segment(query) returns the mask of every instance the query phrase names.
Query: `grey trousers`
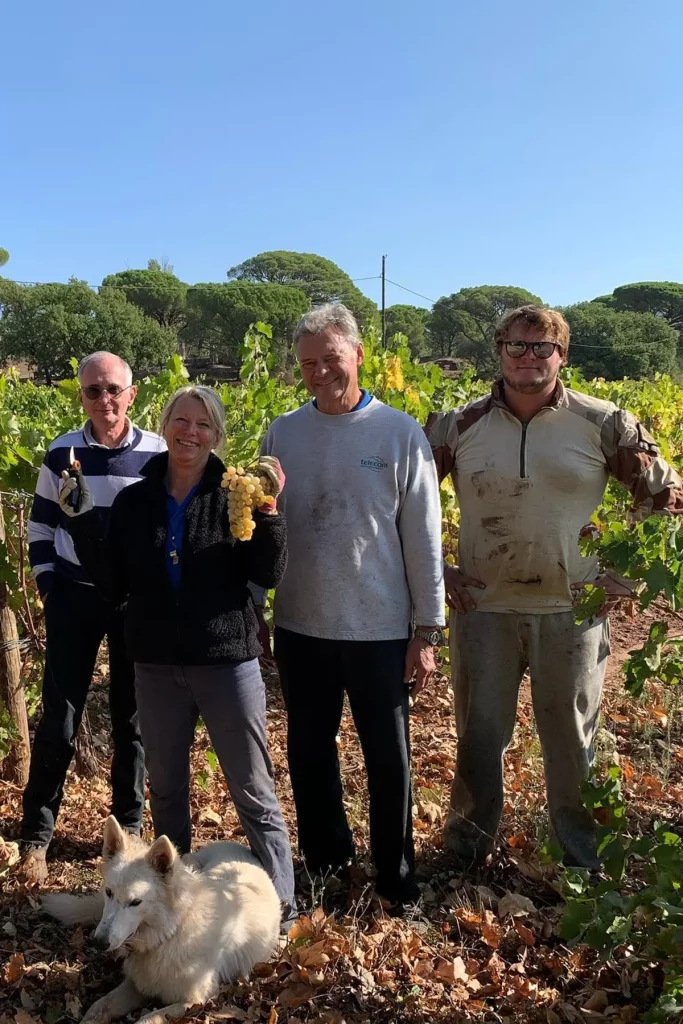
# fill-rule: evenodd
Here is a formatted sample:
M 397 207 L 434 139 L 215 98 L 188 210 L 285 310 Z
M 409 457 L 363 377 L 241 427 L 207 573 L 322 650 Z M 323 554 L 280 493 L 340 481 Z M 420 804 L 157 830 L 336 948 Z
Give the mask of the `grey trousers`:
M 527 615 L 470 611 L 464 614 L 451 612 L 450 638 L 458 745 L 456 770 L 446 828 L 446 846 L 463 861 L 478 861 L 491 852 L 503 809 L 503 754 L 512 739 L 520 684 L 526 669 L 530 671 L 533 707 L 543 755 L 551 832 L 565 852 L 565 863 L 593 868 L 599 867 L 594 822 L 581 803 L 580 786 L 589 773 L 598 724 L 603 682 L 609 650 L 609 625 L 607 619 L 575 626 L 573 612 Z
M 248 662 L 203 666 L 172 666 L 135 663 L 135 681 L 139 718 L 149 782 L 151 811 L 156 835 L 166 834 L 183 854 L 191 849 L 190 792 L 190 752 L 198 719 L 201 714 L 225 777 L 229 791 L 252 850 L 269 874 L 282 901 L 294 909 L 294 879 L 290 841 L 275 792 L 272 763 L 267 748 L 265 690 L 258 663 L 256 659 Z

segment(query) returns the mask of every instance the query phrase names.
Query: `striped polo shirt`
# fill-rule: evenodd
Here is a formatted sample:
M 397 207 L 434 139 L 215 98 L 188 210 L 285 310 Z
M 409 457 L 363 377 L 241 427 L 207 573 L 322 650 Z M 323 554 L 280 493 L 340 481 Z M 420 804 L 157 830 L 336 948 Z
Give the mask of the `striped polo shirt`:
M 119 491 L 138 480 L 146 463 L 154 455 L 167 449 L 164 440 L 154 433 L 142 430 L 128 422 L 128 432 L 118 447 L 110 448 L 98 443 L 93 436 L 91 423 L 89 420 L 81 429 L 61 435 L 48 448 L 40 470 L 28 528 L 29 560 L 36 580 L 42 572 L 57 571 L 59 575 L 81 583 L 91 583 L 77 559 L 72 540 L 66 526 L 66 516 L 59 506 L 58 497 L 61 486 L 61 472 L 69 467 L 70 449 L 74 448 L 74 457 L 78 460 L 105 528 L 110 507 Z

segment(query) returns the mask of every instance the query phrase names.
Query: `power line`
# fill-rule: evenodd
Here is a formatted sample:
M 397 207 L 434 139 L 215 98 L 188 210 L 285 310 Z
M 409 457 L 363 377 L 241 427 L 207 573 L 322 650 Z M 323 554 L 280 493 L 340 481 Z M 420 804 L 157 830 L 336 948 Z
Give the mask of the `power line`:
M 398 283 L 386 277 L 387 282 L 405 291 L 422 298 L 434 305 L 436 301 L 427 296 L 417 292 Z

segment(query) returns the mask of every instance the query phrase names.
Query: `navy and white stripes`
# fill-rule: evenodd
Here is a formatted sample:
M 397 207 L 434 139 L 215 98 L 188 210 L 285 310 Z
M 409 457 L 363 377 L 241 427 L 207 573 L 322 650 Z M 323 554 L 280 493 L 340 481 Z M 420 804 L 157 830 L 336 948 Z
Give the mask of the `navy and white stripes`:
M 85 584 L 89 581 L 77 558 L 71 538 L 66 527 L 66 518 L 58 503 L 58 496 L 61 485 L 61 472 L 68 467 L 71 447 L 74 447 L 74 457 L 79 460 L 96 507 L 105 520 L 109 509 L 119 491 L 138 480 L 145 464 L 153 455 L 166 449 L 165 441 L 154 434 L 131 425 L 123 444 L 114 449 L 98 444 L 91 433 L 90 424 L 86 423 L 82 429 L 59 436 L 49 447 L 40 470 L 28 528 L 29 558 L 34 575 L 38 579 L 41 573 L 58 570 L 60 574 Z

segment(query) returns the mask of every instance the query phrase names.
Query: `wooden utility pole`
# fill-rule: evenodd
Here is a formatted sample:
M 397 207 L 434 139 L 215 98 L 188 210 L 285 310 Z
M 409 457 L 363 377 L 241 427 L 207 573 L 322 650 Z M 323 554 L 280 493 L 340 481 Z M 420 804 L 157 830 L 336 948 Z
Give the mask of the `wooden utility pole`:
M 24 788 L 28 781 L 30 758 L 30 746 L 27 714 L 24 691 L 21 679 L 21 664 L 18 632 L 15 614 L 9 604 L 9 597 L 6 584 L 0 581 L 0 702 L 9 715 L 9 720 L 17 733 L 9 753 L 3 762 L 2 771 L 3 778 Z M 6 540 L 4 516 L 0 497 L 0 541 L 5 545 Z
M 386 348 L 386 317 L 385 294 L 385 287 L 386 277 L 385 273 L 386 269 L 386 255 L 382 255 L 382 261 L 381 284 L 381 320 L 382 342 L 382 347 Z

